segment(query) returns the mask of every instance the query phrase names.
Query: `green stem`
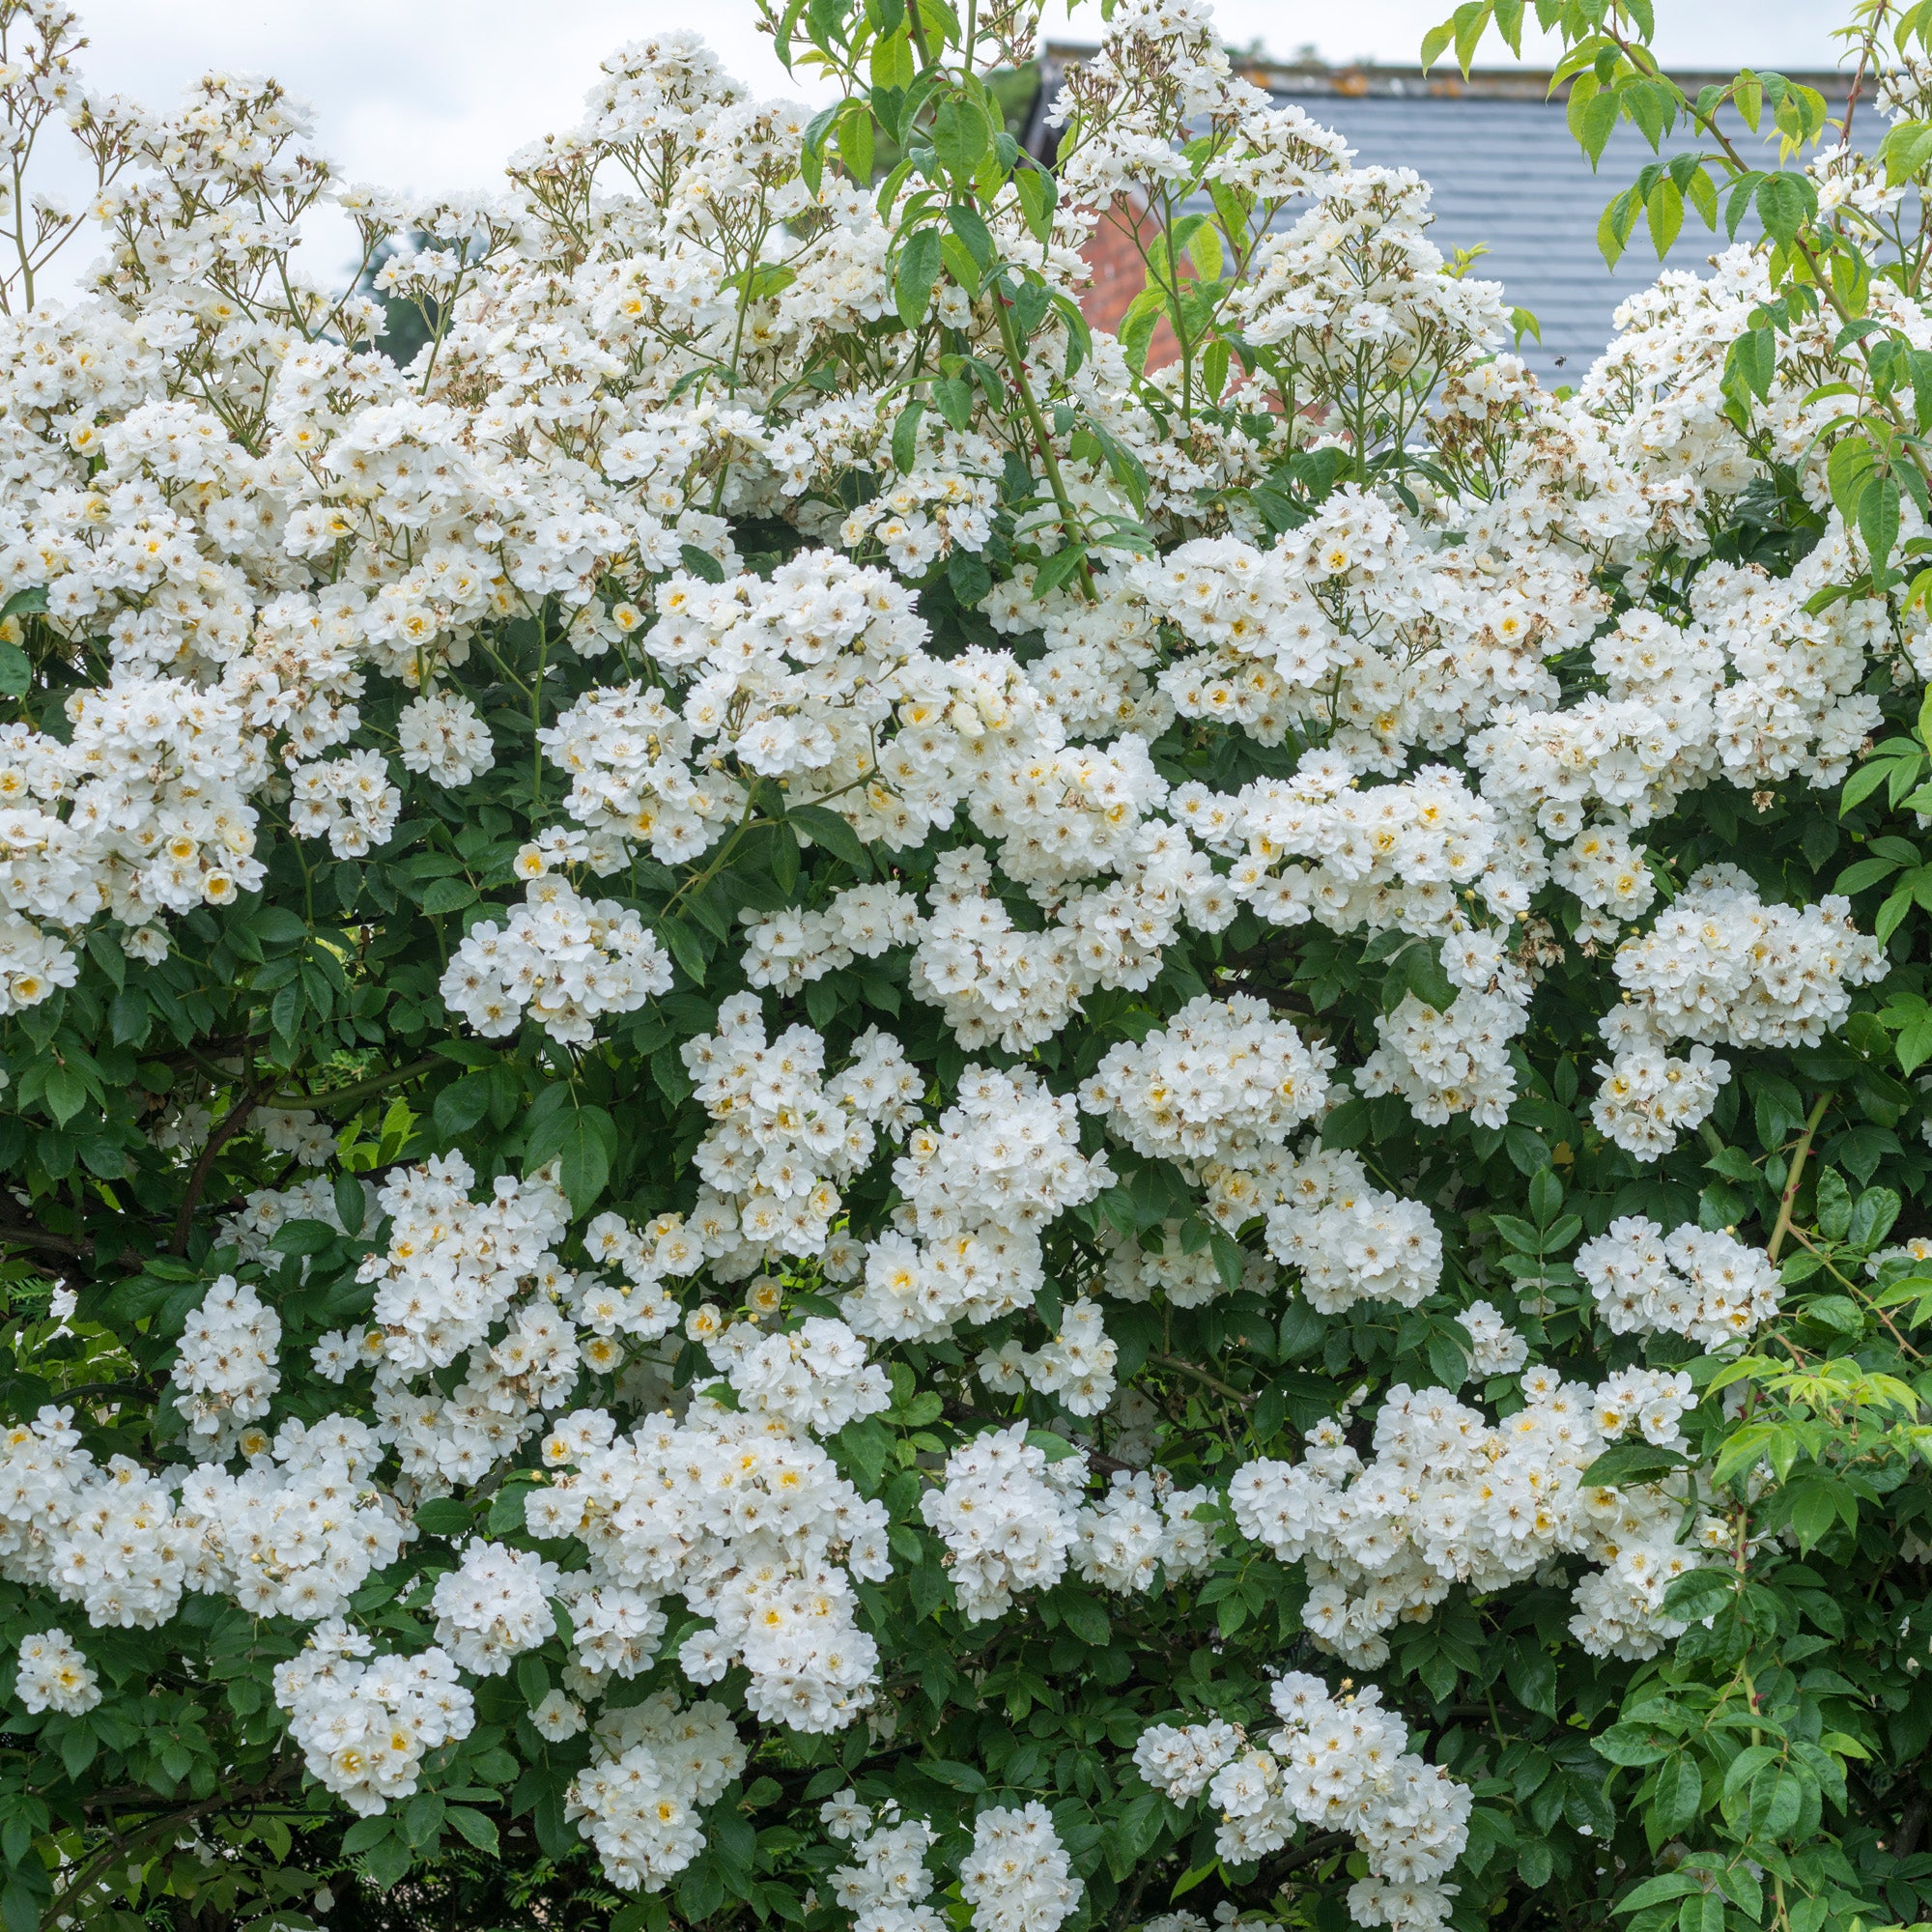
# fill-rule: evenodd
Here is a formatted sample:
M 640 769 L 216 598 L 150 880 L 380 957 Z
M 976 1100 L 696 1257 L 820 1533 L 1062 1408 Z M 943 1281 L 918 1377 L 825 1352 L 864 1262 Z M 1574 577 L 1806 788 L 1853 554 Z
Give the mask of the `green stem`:
M 1065 540 L 1085 547 L 1085 532 L 1071 502 L 1042 412 L 1026 375 L 1023 355 L 1012 317 L 1010 301 L 997 285 L 994 290 L 995 310 L 1012 384 L 1029 422 L 1060 513 Z M 1090 567 L 1084 557 L 1077 572 L 1088 601 L 1098 601 Z
M 1253 1406 L 1254 1395 L 1241 1392 L 1192 1363 L 1175 1356 L 1163 1354 L 1149 1358 L 1162 1367 L 1186 1375 L 1222 1395 L 1244 1406 Z
M 365 1099 L 393 1086 L 407 1083 L 440 1064 L 437 1056 L 425 1056 L 407 1065 L 340 1088 L 297 1095 L 273 1094 L 264 1101 L 262 1105 L 285 1108 L 330 1109 Z
M 1811 1149 L 1815 1133 L 1834 1096 L 1829 1092 L 1818 1096 L 1809 1113 L 1795 1150 L 1776 1222 L 1766 1251 L 1769 1260 L 1776 1263 L 1786 1236 L 1790 1232 L 1795 1202 Z

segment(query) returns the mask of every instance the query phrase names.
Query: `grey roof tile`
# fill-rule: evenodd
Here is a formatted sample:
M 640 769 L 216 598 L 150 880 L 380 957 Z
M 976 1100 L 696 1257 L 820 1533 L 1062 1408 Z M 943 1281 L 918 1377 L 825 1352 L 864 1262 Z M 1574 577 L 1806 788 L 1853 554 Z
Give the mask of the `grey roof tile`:
M 1359 163 L 1411 167 L 1432 185 L 1435 221 L 1430 235 L 1443 252 L 1483 244 L 1487 251 L 1471 272 L 1502 283 L 1509 299 L 1536 315 L 1543 338 L 1526 337 L 1520 353 L 1545 383 L 1577 380 L 1613 333 L 1612 315 L 1619 302 L 1653 280 L 1662 266 L 1701 270 L 1725 242 L 1691 213 L 1662 266 L 1643 229 L 1614 270 L 1606 268 L 1595 237 L 1602 209 L 1654 156 L 1640 134 L 1626 125 L 1616 129 L 1594 176 L 1569 130 L 1560 105 L 1516 99 L 1349 98 L 1332 95 L 1300 103 L 1350 142 Z M 1739 239 L 1756 236 L 1755 216 L 1747 216 Z M 1665 140 L 1665 156 L 1689 144 Z

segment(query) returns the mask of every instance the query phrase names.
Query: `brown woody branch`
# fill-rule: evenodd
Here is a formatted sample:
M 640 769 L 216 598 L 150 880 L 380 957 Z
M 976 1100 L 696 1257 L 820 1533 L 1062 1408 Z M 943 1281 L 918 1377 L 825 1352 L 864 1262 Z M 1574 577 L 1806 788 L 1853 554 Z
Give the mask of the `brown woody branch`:
M 218 1154 L 227 1142 L 243 1129 L 268 1088 L 267 1082 L 249 1084 L 235 1105 L 213 1129 L 191 1174 L 177 1222 L 171 1251 L 178 1256 L 185 1253 L 189 1229 Z

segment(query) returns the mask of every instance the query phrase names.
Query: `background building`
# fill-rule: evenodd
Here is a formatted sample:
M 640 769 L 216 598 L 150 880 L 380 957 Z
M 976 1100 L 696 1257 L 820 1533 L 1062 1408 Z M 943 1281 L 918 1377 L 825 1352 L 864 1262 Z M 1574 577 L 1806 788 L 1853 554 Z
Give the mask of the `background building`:
M 1453 70 L 1261 62 L 1246 76 L 1281 102 L 1294 101 L 1350 142 L 1359 163 L 1412 167 L 1432 184 L 1436 220 L 1431 237 L 1447 257 L 1457 247 L 1488 249 L 1471 272 L 1502 282 L 1510 300 L 1537 316 L 1542 341 L 1525 336 L 1520 353 L 1548 386 L 1577 380 L 1609 339 L 1616 304 L 1654 279 L 1660 267 L 1647 228 L 1640 228 L 1615 270 L 1606 269 L 1596 233 L 1603 209 L 1654 156 L 1641 134 L 1619 124 L 1594 174 L 1565 123 L 1565 92 L 1549 97 L 1548 72 L 1517 69 L 1474 72 L 1466 81 Z M 1143 271 L 1126 218 L 1103 223 L 1090 250 L 1095 277 L 1085 310 L 1095 325 L 1112 328 L 1143 284 Z M 1091 48 L 1049 44 L 1041 56 L 1042 82 L 1027 117 L 1025 144 L 1045 159 L 1055 141 L 1044 116 L 1066 68 L 1089 56 Z M 1701 271 L 1726 239 L 1690 212 L 1664 265 Z M 1794 75 L 1825 95 L 1833 115 L 1843 113 L 1847 77 L 1831 72 Z M 1678 74 L 1688 94 L 1730 75 Z M 1662 145 L 1665 157 L 1694 145 L 1681 128 Z M 1757 236 L 1755 216 L 1747 216 L 1739 239 Z M 1776 138 L 1765 145 L 1766 166 L 1776 166 Z

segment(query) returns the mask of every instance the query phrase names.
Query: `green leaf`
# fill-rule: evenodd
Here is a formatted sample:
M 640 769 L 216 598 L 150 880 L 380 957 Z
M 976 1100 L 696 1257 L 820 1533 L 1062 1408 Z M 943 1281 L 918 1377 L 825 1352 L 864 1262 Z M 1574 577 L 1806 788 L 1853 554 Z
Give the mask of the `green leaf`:
M 993 128 L 980 102 L 962 94 L 954 94 L 939 101 L 931 126 L 931 141 L 936 160 L 950 175 L 962 182 L 973 175 L 992 151 Z
M 654 930 L 663 939 L 676 963 L 690 980 L 700 986 L 704 983 L 706 975 L 706 952 L 704 944 L 687 922 L 677 918 L 668 918 L 658 923 Z
M 1079 1594 L 1061 1605 L 1062 1622 L 1089 1646 L 1096 1648 L 1107 1644 L 1111 1637 L 1111 1624 L 1106 1610 L 1095 1598 Z
M 1681 230 L 1683 218 L 1683 195 L 1677 185 L 1666 175 L 1656 184 L 1646 201 L 1646 215 L 1657 256 L 1661 260 L 1667 255 Z
M 1625 190 L 1606 205 L 1599 220 L 1596 238 L 1600 251 L 1609 266 L 1615 268 L 1634 231 L 1641 204 L 1633 190 Z
M 947 577 L 955 598 L 963 608 L 973 609 L 990 592 L 993 582 L 991 571 L 980 557 L 966 550 L 954 549 L 948 560 Z
M 59 1754 L 69 1777 L 78 1779 L 93 1762 L 98 1751 L 98 1739 L 92 1727 L 83 1719 L 71 1724 L 60 1740 Z
M 410 1846 L 400 1837 L 391 1834 L 374 1847 L 361 1859 L 361 1869 L 370 1882 L 383 1891 L 388 1890 L 407 1874 L 412 1861 Z
M 1042 595 L 1059 588 L 1077 576 L 1086 560 L 1086 550 L 1079 544 L 1070 542 L 1039 565 L 1035 582 L 1036 595 Z
M 1862 435 L 1850 435 L 1841 440 L 1833 449 L 1828 462 L 1828 482 L 1833 500 L 1845 522 L 1855 524 L 1866 483 L 1873 471 L 1877 459 L 1873 444 Z
M 1874 857 L 1859 861 L 1845 869 L 1834 883 L 1833 891 L 1849 895 L 1865 890 L 1898 870 L 1898 864 L 1895 860 Z M 1875 784 L 1884 781 L 1884 771 L 1880 768 L 1866 768 L 1874 773 Z
M 1216 1268 L 1224 1287 L 1231 1293 L 1238 1291 L 1243 1277 L 1245 1263 L 1244 1253 L 1238 1242 L 1217 1226 L 1209 1229 L 1209 1241 Z
M 1548 1228 L 1560 1212 L 1564 1197 L 1564 1186 L 1552 1170 L 1546 1166 L 1532 1178 L 1528 1191 L 1528 1204 L 1538 1227 Z
M 1868 1187 L 1861 1194 L 1851 1216 L 1848 1232 L 1850 1244 L 1860 1252 L 1869 1252 L 1884 1241 L 1899 1216 L 1903 1206 L 1900 1195 L 1886 1187 Z
M 402 1833 L 412 1849 L 420 1849 L 433 1845 L 440 1832 L 447 1804 L 440 1795 L 433 1793 L 419 1793 L 409 1801 L 402 1813 Z
M 60 1065 L 47 1073 L 43 1089 L 43 1094 L 49 1112 L 58 1123 L 64 1126 L 87 1105 L 90 1096 L 87 1084 L 82 1075 L 70 1065 Z
M 873 121 L 869 108 L 862 101 L 854 99 L 847 102 L 837 123 L 837 137 L 839 155 L 848 175 L 860 185 L 869 185 L 872 176 L 874 163 Z
M 1865 486 L 1859 499 L 1858 525 L 1876 582 L 1882 585 L 1889 579 L 1889 563 L 1897 542 L 1900 525 L 1900 492 L 1898 482 L 1889 475 L 1872 477 Z
M 1791 1493 L 1790 1504 L 1791 1523 L 1798 1537 L 1801 1552 L 1807 1552 L 1837 1524 L 1838 1514 L 1834 1485 L 1815 1480 L 1799 1484 Z
M 890 1432 L 875 1416 L 848 1424 L 832 1439 L 845 1459 L 862 1476 L 867 1489 L 876 1489 L 892 1453 L 894 1439 Z
M 498 1854 L 498 1833 L 495 1822 L 483 1812 L 467 1806 L 449 1806 L 445 1821 L 470 1844 L 493 1858 Z
M 1463 0 L 1463 4 L 1458 6 L 1453 16 L 1456 57 L 1459 67 L 1466 78 L 1477 48 L 1493 12 L 1492 0 Z
M 1616 1443 L 1595 1459 L 1578 1480 L 1582 1487 L 1633 1487 L 1655 1481 L 1685 1465 L 1685 1458 L 1674 1452 L 1641 1442 Z
M 551 1689 L 549 1670 L 541 1656 L 526 1652 L 516 1660 L 516 1677 L 518 1688 L 526 1703 L 533 1708 L 544 1700 Z
M 1880 147 L 1880 156 L 1885 163 L 1888 186 L 1895 186 L 1917 175 L 1932 156 L 1932 123 L 1920 121 L 1906 121 L 1893 124 Z
M 1801 1312 L 1804 1318 L 1847 1336 L 1858 1336 L 1863 1332 L 1865 1323 L 1862 1312 L 1851 1298 L 1841 1293 L 1819 1296 L 1804 1303 Z
M 1698 1816 L 1702 1804 L 1703 1781 L 1697 1764 L 1689 1752 L 1681 1752 L 1662 1765 L 1659 1772 L 1651 1803 L 1651 1815 L 1657 1831 L 1665 1835 L 1674 1835 L 1689 1828 Z
M 1590 1741 L 1592 1747 L 1601 1755 L 1619 1765 L 1641 1766 L 1660 1761 L 1676 1747 L 1676 1741 L 1666 1733 L 1639 1723 L 1619 1722 Z
M 787 818 L 797 831 L 843 861 L 863 877 L 869 876 L 871 867 L 866 848 L 849 823 L 836 811 L 820 806 L 801 805 L 790 808 Z
M 1797 1825 L 1804 1809 L 1804 1787 L 1799 1778 L 1790 1772 L 1772 1766 L 1759 1773 L 1752 1780 L 1747 1814 L 1753 1832 L 1762 1838 L 1776 1839 L 1788 1835 Z
M 478 1124 L 488 1110 L 492 1092 L 492 1082 L 489 1073 L 475 1072 L 463 1077 L 438 1093 L 432 1105 L 432 1117 L 439 1129 L 446 1136 L 457 1138 L 467 1134 Z
M 431 880 L 422 893 L 421 909 L 429 915 L 443 915 L 460 910 L 476 901 L 479 895 L 475 887 L 468 879 L 450 876 Z
M 939 230 L 923 226 L 908 236 L 898 257 L 894 279 L 895 302 L 901 321 L 909 328 L 917 327 L 923 318 L 940 272 L 943 256 Z
M 453 1497 L 440 1497 L 428 1500 L 419 1505 L 413 1513 L 416 1525 L 427 1534 L 442 1537 L 452 1537 L 468 1533 L 473 1527 L 473 1516 L 469 1506 Z
M 1036 167 L 1023 167 L 1014 175 L 1013 182 L 1027 225 L 1034 238 L 1043 245 L 1049 242 L 1052 230 L 1052 214 L 1057 197 L 1057 185 L 1052 175 Z
M 891 445 L 895 468 L 902 474 L 911 472 L 915 465 L 918 447 L 918 429 L 926 408 L 922 400 L 914 399 L 902 410 L 895 425 Z
M 1735 1597 L 1738 1579 L 1733 1572 L 1709 1568 L 1695 1570 L 1674 1579 L 1664 1592 L 1663 1609 L 1669 1617 L 1688 1622 L 1699 1622 L 1721 1611 Z
M 1811 183 L 1801 173 L 1779 172 L 1766 176 L 1758 185 L 1755 197 L 1756 209 L 1765 231 L 1776 241 L 1789 244 L 1795 238 L 1816 209 L 1816 192 Z
M 1726 373 L 1734 371 L 1750 391 L 1761 399 L 1768 399 L 1776 372 L 1776 338 L 1774 330 L 1767 326 L 1747 330 L 1733 342 L 1726 355 Z
M 1639 1910 L 1696 1892 L 1701 1889 L 1698 1877 L 1690 1872 L 1680 1870 L 1663 1873 L 1643 1881 L 1619 1900 L 1613 1909 L 1620 1914 Z
M 344 1833 L 341 1848 L 345 1857 L 357 1857 L 393 1834 L 395 1820 L 391 1814 L 381 1814 L 358 1820 Z
M 1619 98 L 1614 92 L 1603 92 L 1585 98 L 1579 105 L 1576 104 L 1574 92 L 1571 125 L 1576 137 L 1594 167 L 1599 161 L 1619 118 Z
M 347 1234 L 354 1236 L 360 1234 L 366 1216 L 367 1201 L 361 1181 L 351 1174 L 339 1174 L 333 1183 L 332 1194 L 337 1216 Z
M 1678 1932 L 1724 1932 L 1724 1900 L 1715 1892 L 1695 1892 L 1683 1900 L 1677 1918 Z
M 952 233 L 963 245 L 976 270 L 982 275 L 991 268 L 994 257 L 993 242 L 983 218 L 977 210 L 966 204 L 952 204 L 946 211 L 948 223 Z
M 1555 1714 L 1556 1671 L 1554 1662 L 1546 1651 L 1524 1639 L 1518 1639 L 1507 1655 L 1505 1666 L 1506 1679 L 1512 1693 L 1525 1708 L 1553 1718 Z
M 576 1212 L 582 1213 L 605 1190 L 618 1143 L 615 1123 L 602 1108 L 584 1107 L 570 1117 L 560 1145 L 562 1187 Z

